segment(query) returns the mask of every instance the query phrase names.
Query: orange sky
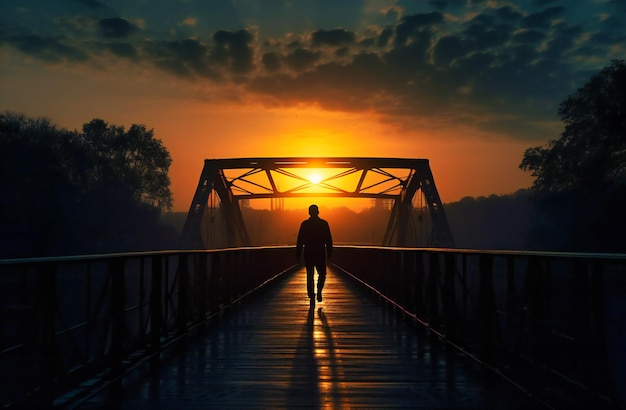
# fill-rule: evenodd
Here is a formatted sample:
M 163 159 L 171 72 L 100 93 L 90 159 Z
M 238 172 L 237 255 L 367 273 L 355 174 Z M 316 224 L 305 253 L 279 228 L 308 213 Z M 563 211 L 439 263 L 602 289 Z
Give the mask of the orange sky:
M 529 187 L 532 181 L 529 174 L 518 169 L 524 149 L 529 148 L 524 143 L 501 139 L 486 140 L 465 135 L 463 139 L 453 135 L 458 130 L 449 130 L 450 134 L 440 139 L 418 131 L 410 132 L 389 124 L 381 123 L 374 115 L 335 113 L 314 109 L 266 109 L 252 106 L 247 108 L 223 110 L 206 107 L 207 112 L 186 109 L 178 114 L 180 124 L 172 118 L 159 127 L 169 150 L 175 160 L 170 171 L 175 199 L 175 209 L 186 211 L 193 196 L 203 164 L 201 153 L 207 158 L 326 156 L 428 158 L 443 202 L 457 201 L 463 197 L 511 193 L 518 189 Z M 177 140 L 177 135 L 185 135 L 184 142 Z

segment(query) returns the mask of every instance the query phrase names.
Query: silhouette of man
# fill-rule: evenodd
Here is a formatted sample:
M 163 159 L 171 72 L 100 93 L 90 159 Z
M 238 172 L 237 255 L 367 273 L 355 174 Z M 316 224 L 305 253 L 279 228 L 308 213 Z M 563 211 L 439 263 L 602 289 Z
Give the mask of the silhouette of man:
M 310 205 L 309 210 L 310 218 L 302 222 L 298 234 L 296 250 L 298 263 L 300 261 L 304 247 L 304 259 L 307 277 L 307 291 L 311 305 L 315 305 L 314 280 L 314 273 L 316 269 L 318 274 L 317 289 L 317 301 L 322 302 L 322 291 L 326 277 L 326 258 L 330 259 L 332 255 L 332 239 L 328 221 L 319 218 L 319 210 L 317 205 Z

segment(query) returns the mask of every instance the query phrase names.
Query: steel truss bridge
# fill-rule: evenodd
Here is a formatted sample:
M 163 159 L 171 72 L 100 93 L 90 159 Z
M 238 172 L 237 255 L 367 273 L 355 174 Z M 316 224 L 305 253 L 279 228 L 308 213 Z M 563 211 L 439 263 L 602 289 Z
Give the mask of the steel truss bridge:
M 202 237 L 203 220 L 214 220 L 214 216 L 207 217 L 207 213 L 217 209 L 211 203 L 216 196 L 219 201 L 219 215 L 224 230 L 224 247 L 250 246 L 251 242 L 242 215 L 241 200 L 288 198 L 365 198 L 386 200 L 393 203 L 382 246 L 416 246 L 416 231 L 413 219 L 413 200 L 420 190 L 423 195 L 429 213 L 432 230 L 430 247 L 449 247 L 454 245 L 453 239 L 441 200 L 427 159 L 374 158 L 354 157 L 292 157 L 288 158 L 262 158 L 206 159 L 183 230 L 180 246 L 185 249 L 206 249 L 210 247 Z M 317 172 L 318 180 L 313 181 L 305 172 Z

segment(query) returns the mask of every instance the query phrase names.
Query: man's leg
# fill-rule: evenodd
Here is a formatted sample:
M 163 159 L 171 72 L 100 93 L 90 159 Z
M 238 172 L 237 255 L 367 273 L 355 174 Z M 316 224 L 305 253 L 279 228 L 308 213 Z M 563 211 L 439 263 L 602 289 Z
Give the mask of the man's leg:
M 309 298 L 312 299 L 315 297 L 314 290 L 314 279 L 315 265 L 308 265 L 307 263 L 306 267 L 307 283 L 307 293 Z
M 326 264 L 324 263 L 320 263 L 315 266 L 318 273 L 317 290 L 318 294 L 317 295 L 317 299 L 320 303 L 322 300 L 322 291 L 325 283 L 326 275 Z

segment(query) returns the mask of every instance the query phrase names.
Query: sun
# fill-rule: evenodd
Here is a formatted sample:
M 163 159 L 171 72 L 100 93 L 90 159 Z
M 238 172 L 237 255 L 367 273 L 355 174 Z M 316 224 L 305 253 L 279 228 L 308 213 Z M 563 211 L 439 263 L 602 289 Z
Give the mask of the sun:
M 316 173 L 311 173 L 313 174 L 309 174 L 307 178 L 312 184 L 317 185 L 322 181 L 322 177 L 320 174 Z

